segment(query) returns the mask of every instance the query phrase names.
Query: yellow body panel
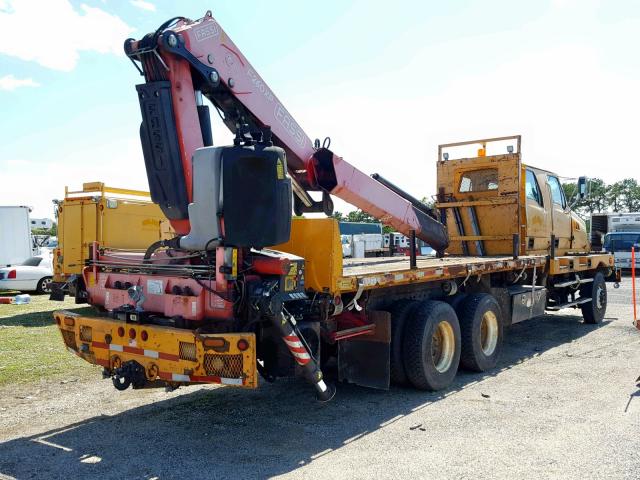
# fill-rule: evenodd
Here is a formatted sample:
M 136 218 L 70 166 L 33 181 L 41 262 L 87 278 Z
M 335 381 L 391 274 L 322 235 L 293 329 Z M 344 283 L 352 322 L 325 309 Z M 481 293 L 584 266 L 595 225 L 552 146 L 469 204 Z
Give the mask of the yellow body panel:
M 337 283 L 342 276 L 342 250 L 340 239 L 338 221 L 332 218 L 292 218 L 291 235 L 287 243 L 277 245 L 271 248 L 299 256 L 305 258 L 305 288 L 320 292 L 335 292 L 339 290 Z
M 89 256 L 89 246 L 96 241 L 103 247 L 117 249 L 144 250 L 155 241 L 172 236 L 170 226 L 159 207 L 148 200 L 148 193 L 138 191 L 106 187 L 101 182 L 84 183 L 82 191 L 74 192 L 67 190 L 65 198 L 58 206 L 58 228 L 59 246 L 54 253 L 54 281 L 63 281 L 71 274 L 80 274 L 85 261 Z M 129 198 L 117 195 L 137 196 L 142 198 Z
M 127 361 L 135 361 L 144 367 L 147 380 L 152 381 L 158 380 L 175 384 L 204 383 L 217 383 L 249 388 L 257 388 L 258 384 L 256 365 L 256 334 L 249 333 L 199 334 L 192 330 L 166 327 L 145 324 L 140 325 L 107 318 L 87 317 L 65 311 L 56 311 L 54 315 L 66 347 L 73 353 L 90 363 L 102 366 L 111 372 Z M 204 343 L 206 339 L 224 339 L 225 344 L 222 348 L 206 347 Z M 245 340 L 248 344 L 248 349 L 240 351 L 237 345 L 239 340 Z M 135 332 L 134 340 L 130 335 L 131 330 Z M 119 328 L 124 335 L 120 337 Z M 143 331 L 147 333 L 144 339 Z
M 606 253 L 599 254 L 595 253 L 591 254 L 564 256 L 557 257 L 553 259 L 549 259 L 549 274 L 552 275 L 581 272 L 602 268 L 615 269 L 613 255 Z
M 520 217 L 523 213 L 520 209 L 521 202 L 520 169 L 520 154 L 484 156 L 443 161 L 437 162 L 438 191 L 443 201 L 437 202 L 437 207 L 446 209 L 447 227 L 451 242 L 447 251 L 452 254 L 463 254 L 462 240 L 466 241 L 471 255 L 479 255 L 476 240 L 483 240 L 485 255 L 503 255 L 513 253 L 513 234 L 521 233 Z M 463 175 L 483 171 L 497 171 L 497 190 L 460 192 Z M 480 235 L 475 235 L 470 212 L 471 208 L 475 209 Z M 459 230 L 454 215 L 454 207 L 458 210 L 463 227 L 464 235 Z M 520 254 L 524 254 L 521 248 Z

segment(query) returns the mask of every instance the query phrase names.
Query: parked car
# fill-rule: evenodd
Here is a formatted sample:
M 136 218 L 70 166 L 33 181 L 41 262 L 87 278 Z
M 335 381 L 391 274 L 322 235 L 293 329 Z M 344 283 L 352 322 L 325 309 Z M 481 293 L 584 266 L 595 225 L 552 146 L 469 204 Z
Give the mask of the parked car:
M 52 280 L 52 258 L 50 254 L 45 254 L 31 257 L 24 261 L 22 264 L 10 267 L 0 268 L 0 290 L 35 291 L 39 293 L 50 293 Z

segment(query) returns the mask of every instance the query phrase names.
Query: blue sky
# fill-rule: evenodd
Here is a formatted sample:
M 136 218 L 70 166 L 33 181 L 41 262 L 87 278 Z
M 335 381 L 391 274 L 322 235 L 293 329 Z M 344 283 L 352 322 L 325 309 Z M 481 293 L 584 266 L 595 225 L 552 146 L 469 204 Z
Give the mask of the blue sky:
M 610 182 L 631 176 L 640 177 L 637 143 L 640 102 L 640 2 L 634 0 L 462 1 L 317 1 L 135 1 L 0 0 L 0 29 L 4 32 L 0 55 L 0 204 L 26 204 L 34 207 L 33 216 L 51 216 L 51 199 L 63 197 L 64 186 L 79 187 L 83 181 L 101 181 L 114 186 L 146 189 L 146 178 L 137 134 L 140 118 L 134 85 L 142 80 L 121 51 L 124 38 L 144 35 L 172 16 L 202 17 L 207 7 L 311 138 L 332 136 L 332 149 L 368 173 L 379 172 L 419 197 L 435 193 L 435 157 L 438 143 L 492 136 L 523 134 L 523 161 L 569 177 L 581 175 L 599 176 Z M 227 144 L 232 136 L 219 124 L 214 122 L 214 142 Z

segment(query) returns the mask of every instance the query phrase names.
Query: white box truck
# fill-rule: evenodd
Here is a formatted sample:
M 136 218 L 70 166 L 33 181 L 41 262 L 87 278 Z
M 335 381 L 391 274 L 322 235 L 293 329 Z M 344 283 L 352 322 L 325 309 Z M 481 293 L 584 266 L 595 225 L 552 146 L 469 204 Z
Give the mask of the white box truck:
M 32 245 L 30 221 L 29 216 L 30 212 L 30 208 L 26 206 L 0 206 L 0 267 L 9 266 L 19 264 L 32 256 Z

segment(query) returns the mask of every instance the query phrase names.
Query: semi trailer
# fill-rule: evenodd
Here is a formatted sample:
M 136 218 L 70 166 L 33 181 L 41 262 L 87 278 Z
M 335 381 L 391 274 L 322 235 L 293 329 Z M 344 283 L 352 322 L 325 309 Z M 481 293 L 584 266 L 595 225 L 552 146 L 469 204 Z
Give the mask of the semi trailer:
M 176 236 L 150 244 L 144 253 L 115 251 L 95 240 L 82 269 L 82 297 L 104 314 L 89 317 L 62 310 L 53 314 L 68 350 L 102 369 L 117 389 L 214 383 L 255 389 L 259 382 L 297 375 L 311 384 L 322 402 L 335 395 L 335 383 L 324 376 L 328 368 L 333 379 L 385 390 L 393 382 L 430 390 L 444 389 L 452 382 L 459 367 L 477 371 L 491 370 L 499 360 L 505 330 L 512 324 L 564 308 L 580 309 L 586 323 L 601 323 L 607 307 L 606 281 L 619 280 L 612 254 L 591 252 L 584 222 L 572 211 L 555 174 L 523 164 L 519 135 L 440 145 L 437 160 L 437 201 L 434 211 L 399 188 L 362 172 L 329 149 L 329 140 L 312 142 L 209 12 L 201 19 L 173 18 L 140 40 L 125 40 L 125 52 L 145 80 L 136 87 L 142 118 L 140 134 L 152 199 L 172 224 Z M 304 212 L 332 213 L 332 195 L 341 198 L 412 239 L 423 239 L 438 255 L 420 257 L 413 248 L 409 257 L 343 259 L 338 222 L 332 218 L 303 218 Z M 236 138 L 231 146 L 213 146 L 208 105 L 216 109 Z M 457 157 L 456 151 L 478 144 L 478 155 Z

